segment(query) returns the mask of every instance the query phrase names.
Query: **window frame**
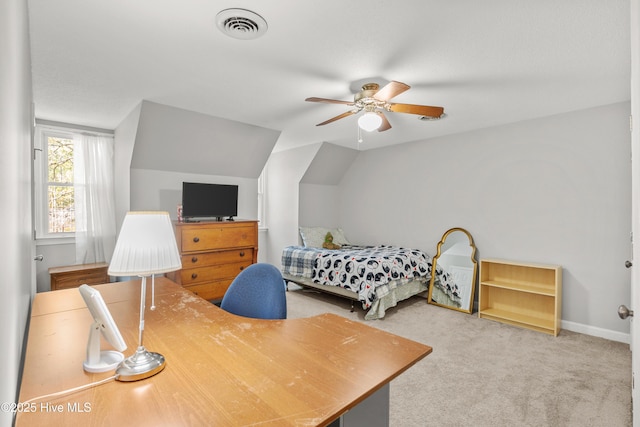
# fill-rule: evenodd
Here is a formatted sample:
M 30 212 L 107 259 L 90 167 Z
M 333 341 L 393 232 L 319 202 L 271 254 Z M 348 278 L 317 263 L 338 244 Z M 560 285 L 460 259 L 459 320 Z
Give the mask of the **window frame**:
M 268 161 L 258 178 L 257 186 L 258 208 L 258 224 L 261 229 L 267 229 L 267 220 L 266 197 L 267 180 L 268 170 Z
M 48 183 L 48 138 L 51 137 L 70 139 L 76 142 L 78 135 L 76 132 L 48 126 L 36 125 L 36 140 L 34 154 L 34 193 L 35 227 L 35 239 L 41 241 L 55 241 L 55 243 L 73 243 L 75 240 L 75 232 L 57 232 L 53 233 L 49 232 Z

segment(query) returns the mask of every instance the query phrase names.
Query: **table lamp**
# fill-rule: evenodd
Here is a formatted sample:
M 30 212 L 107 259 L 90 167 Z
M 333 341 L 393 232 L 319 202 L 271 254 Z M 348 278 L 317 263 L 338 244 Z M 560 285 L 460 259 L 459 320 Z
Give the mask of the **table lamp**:
M 140 211 L 138 212 L 128 212 L 123 222 L 108 271 L 110 276 L 141 276 L 141 291 L 139 337 L 139 344 L 135 353 L 120 363 L 116 370 L 116 378 L 120 381 L 135 381 L 147 378 L 160 372 L 165 367 L 165 359 L 161 354 L 147 351 L 143 344 L 144 319 L 146 295 L 146 281 L 147 277 L 180 269 L 182 266 L 170 218 L 168 212 L 161 212 Z

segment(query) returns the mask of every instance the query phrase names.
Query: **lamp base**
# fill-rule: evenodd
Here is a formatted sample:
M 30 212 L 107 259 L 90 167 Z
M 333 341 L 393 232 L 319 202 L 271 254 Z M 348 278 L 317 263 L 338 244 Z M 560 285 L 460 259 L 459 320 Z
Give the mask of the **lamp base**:
M 93 363 L 88 359 L 83 362 L 83 367 L 85 371 L 92 373 L 97 373 L 111 371 L 117 368 L 121 363 L 124 359 L 124 355 L 120 352 L 114 351 L 101 351 L 99 360 Z
M 138 381 L 152 376 L 163 370 L 165 366 L 165 358 L 161 354 L 147 351 L 143 346 L 139 346 L 136 353 L 122 361 L 116 370 L 116 379 L 119 381 Z

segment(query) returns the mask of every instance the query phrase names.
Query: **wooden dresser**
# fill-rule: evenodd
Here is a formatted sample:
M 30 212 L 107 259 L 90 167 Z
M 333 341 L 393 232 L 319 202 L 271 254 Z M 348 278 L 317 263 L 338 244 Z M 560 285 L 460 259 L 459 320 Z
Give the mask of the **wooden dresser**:
M 180 252 L 182 261 L 182 269 L 175 272 L 168 273 L 167 277 L 205 299 L 210 300 L 221 299 L 232 281 L 243 269 L 252 264 L 257 262 L 258 242 L 258 230 L 257 221 L 241 220 L 233 221 L 173 222 L 178 248 Z
M 53 267 L 48 270 L 50 277 L 52 291 L 63 289 L 79 287 L 83 284 L 90 284 L 88 285 L 108 283 L 110 279 L 107 273 L 109 264 L 104 262 L 102 263 L 82 264 L 76 265 Z

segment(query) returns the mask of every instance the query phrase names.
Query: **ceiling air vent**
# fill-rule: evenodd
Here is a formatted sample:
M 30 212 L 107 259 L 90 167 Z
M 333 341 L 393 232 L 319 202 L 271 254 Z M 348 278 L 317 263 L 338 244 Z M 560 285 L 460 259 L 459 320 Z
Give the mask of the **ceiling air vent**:
M 243 9 L 231 8 L 233 9 L 226 9 L 218 13 L 216 17 L 217 26 L 223 33 L 233 38 L 244 40 L 256 39 L 264 34 L 267 29 L 267 23 L 261 16 L 251 11 Z

